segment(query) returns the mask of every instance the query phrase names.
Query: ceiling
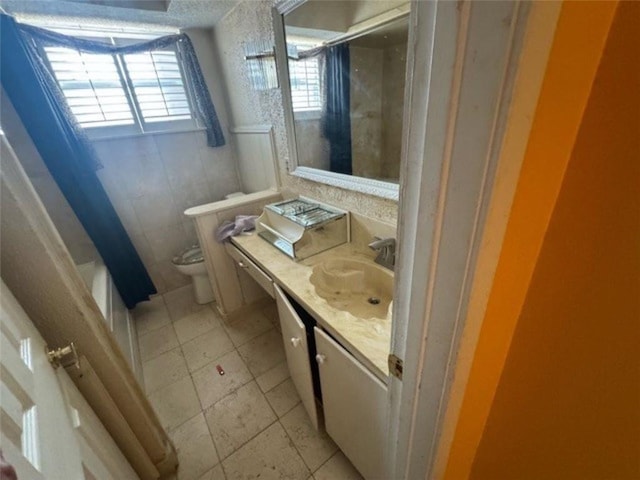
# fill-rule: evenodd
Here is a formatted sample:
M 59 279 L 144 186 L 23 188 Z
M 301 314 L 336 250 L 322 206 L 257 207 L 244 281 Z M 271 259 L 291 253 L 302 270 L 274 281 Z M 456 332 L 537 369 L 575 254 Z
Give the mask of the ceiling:
M 404 18 L 370 32 L 364 35 L 349 41 L 350 46 L 351 45 L 367 48 L 385 49 L 395 45 L 404 44 L 408 41 L 408 29 L 409 25 L 408 18 Z M 402 48 L 406 51 L 406 46 Z
M 389 11 L 407 4 L 409 0 L 309 0 L 286 15 L 285 20 L 286 26 L 341 32 L 345 32 L 355 25 L 368 20 Z
M 114 26 L 151 24 L 184 28 L 211 28 L 240 2 L 237 0 L 0 0 L 0 5 L 7 13 L 40 23 L 89 24 L 95 25 Z

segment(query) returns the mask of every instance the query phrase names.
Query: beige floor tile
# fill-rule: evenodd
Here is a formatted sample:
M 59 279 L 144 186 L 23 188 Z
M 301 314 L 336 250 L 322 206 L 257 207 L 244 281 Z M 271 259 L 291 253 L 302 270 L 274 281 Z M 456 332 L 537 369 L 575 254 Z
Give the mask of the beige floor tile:
M 141 359 L 143 362 L 149 360 L 177 347 L 179 345 L 178 340 L 174 331 L 173 325 L 169 324 L 139 337 L 139 342 Z
M 221 465 L 218 465 L 212 469 L 201 476 L 198 480 L 226 480 L 226 478 L 223 469 Z
M 240 318 L 235 319 L 230 323 L 224 325 L 230 337 L 236 346 L 240 346 L 264 332 L 273 328 L 271 322 L 259 311 L 255 310 L 244 315 Z
M 223 466 L 228 480 L 247 480 L 251 479 L 270 480 L 286 479 L 291 480 L 303 480 L 309 477 L 309 471 L 289 440 L 281 425 L 277 422 L 242 447 L 223 462 Z
M 201 368 L 216 359 L 234 350 L 234 346 L 223 327 L 219 326 L 182 345 L 182 348 L 189 370 L 193 372 Z
M 174 322 L 173 325 L 180 344 L 183 344 L 199 336 L 216 327 L 222 326 L 221 325 L 219 318 L 212 310 L 208 308 L 188 315 Z
M 153 307 L 143 308 L 136 307 L 133 314 L 138 335 L 140 336 L 169 324 L 170 320 L 168 312 L 160 296 L 160 301 L 155 301 Z
M 166 306 L 162 295 L 153 295 L 149 300 L 138 303 L 135 307 L 133 311 L 135 315 L 143 315 L 157 310 Z
M 256 380 L 263 393 L 267 392 L 281 383 L 290 376 L 289 370 L 286 361 L 283 361 L 256 378 Z
M 282 338 L 281 334 L 276 329 L 272 329 L 254 338 L 237 349 L 239 353 L 254 376 L 258 376 L 266 372 L 286 359 Z
M 288 435 L 292 440 L 297 450 L 311 471 L 315 471 L 338 451 L 338 447 L 331 439 L 326 432 L 315 430 L 303 405 L 300 404 L 285 415 L 280 421 Z
M 164 301 L 167 307 L 171 320 L 176 321 L 183 317 L 202 310 L 210 308 L 210 304 L 202 305 L 196 303 L 193 291 L 193 286 L 190 284 L 168 292 L 163 295 Z
M 314 480 L 363 480 L 363 478 L 341 451 L 339 451 L 314 473 Z
M 176 448 L 179 462 L 178 472 L 177 472 L 179 480 L 193 480 L 197 479 L 213 467 L 219 463 L 218 457 L 206 422 L 202 413 L 199 414 L 182 424 L 173 431 L 170 436 Z
M 269 403 L 278 416 L 281 417 L 288 412 L 301 401 L 295 386 L 290 378 L 289 378 L 265 394 L 266 397 Z
M 148 397 L 155 410 L 163 426 L 168 430 L 174 429 L 199 413 L 201 409 L 191 377 L 187 377 L 168 386 L 158 390 Z
M 279 315 L 276 302 L 275 301 L 262 308 L 262 313 L 275 325 L 279 325 Z
M 256 383 L 251 382 L 222 399 L 205 411 L 205 416 L 217 450 L 221 458 L 226 458 L 246 442 L 255 436 L 270 425 L 277 419 Z
M 148 361 L 143 363 L 143 374 L 147 393 L 152 393 L 157 390 L 181 379 L 189 375 L 188 368 L 180 348 L 175 348 L 156 357 Z
M 244 385 L 253 379 L 251 374 L 237 352 L 234 350 L 197 371 L 192 374 L 193 379 L 202 408 L 205 409 L 217 402 L 227 395 Z M 226 373 L 220 376 L 216 369 L 218 363 Z

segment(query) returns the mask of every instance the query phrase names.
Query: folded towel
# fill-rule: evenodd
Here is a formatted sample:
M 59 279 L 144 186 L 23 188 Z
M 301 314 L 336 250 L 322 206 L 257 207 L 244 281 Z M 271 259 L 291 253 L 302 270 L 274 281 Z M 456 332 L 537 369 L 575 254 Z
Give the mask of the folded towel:
M 245 215 L 237 215 L 234 222 L 226 221 L 218 227 L 215 233 L 216 240 L 220 243 L 228 241 L 230 237 L 239 235 L 241 234 L 255 229 L 255 222 L 258 216 L 252 215 L 249 216 Z

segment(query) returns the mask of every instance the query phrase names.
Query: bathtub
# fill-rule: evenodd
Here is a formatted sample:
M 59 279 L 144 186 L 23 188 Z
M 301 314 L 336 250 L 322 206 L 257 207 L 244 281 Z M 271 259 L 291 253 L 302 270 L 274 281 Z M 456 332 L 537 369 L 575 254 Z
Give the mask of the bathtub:
M 122 300 L 105 265 L 98 260 L 76 266 L 102 314 L 107 325 L 141 385 L 144 387 L 137 335 L 132 316 Z

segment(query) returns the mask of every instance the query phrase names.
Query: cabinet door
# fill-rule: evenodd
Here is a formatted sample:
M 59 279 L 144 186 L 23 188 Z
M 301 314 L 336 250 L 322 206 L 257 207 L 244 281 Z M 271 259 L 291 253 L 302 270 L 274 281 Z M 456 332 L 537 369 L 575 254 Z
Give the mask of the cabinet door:
M 314 393 L 306 332 L 306 328 L 282 291 L 278 286 L 274 285 L 282 333 L 289 371 L 293 382 L 315 428 L 318 429 L 318 413 Z
M 384 478 L 384 453 L 387 413 L 387 387 L 369 372 L 345 350 L 324 332 L 316 327 L 315 331 L 316 345 L 318 354 L 316 358 L 319 366 L 325 426 L 327 432 L 359 471 L 368 480 Z

